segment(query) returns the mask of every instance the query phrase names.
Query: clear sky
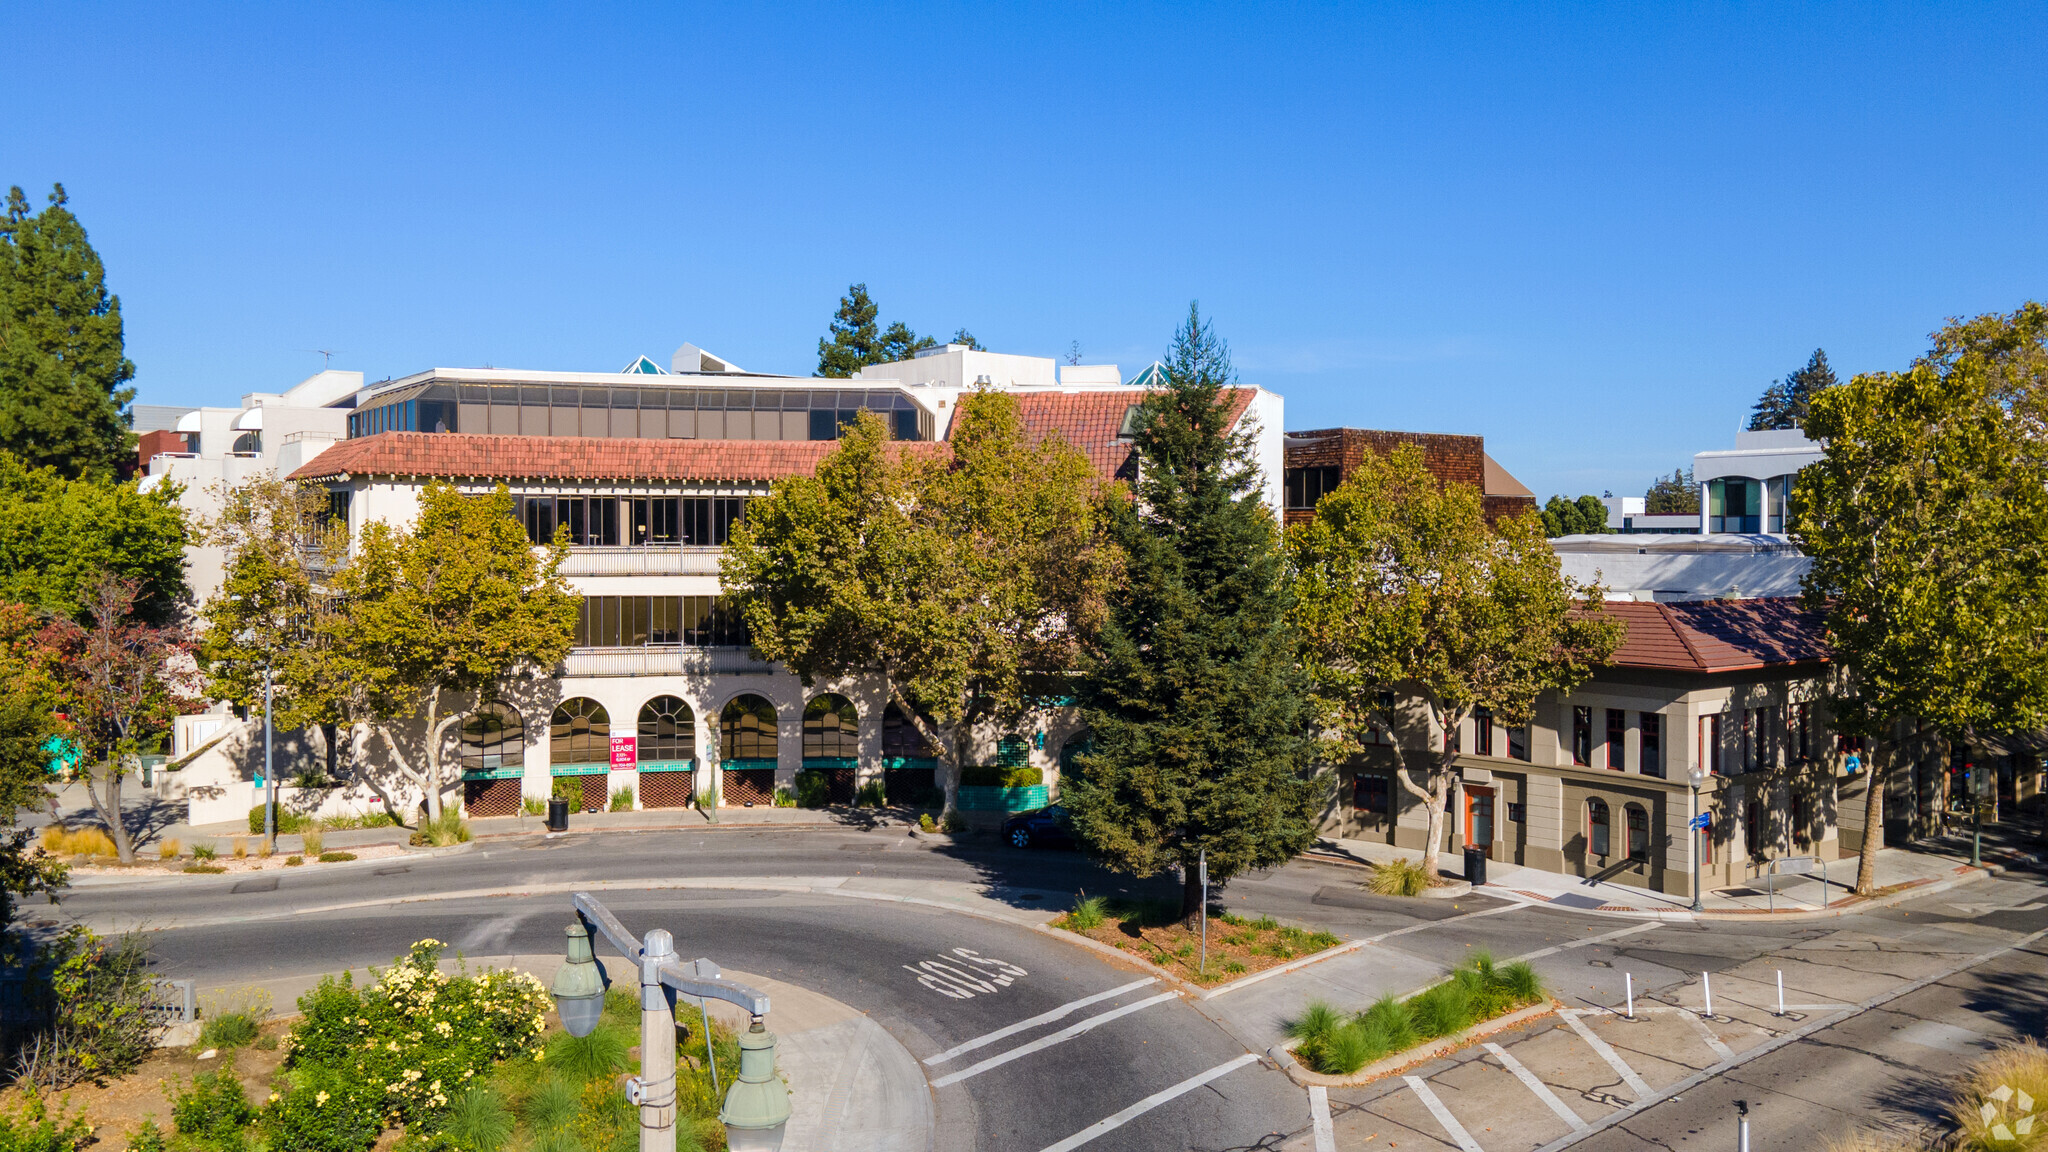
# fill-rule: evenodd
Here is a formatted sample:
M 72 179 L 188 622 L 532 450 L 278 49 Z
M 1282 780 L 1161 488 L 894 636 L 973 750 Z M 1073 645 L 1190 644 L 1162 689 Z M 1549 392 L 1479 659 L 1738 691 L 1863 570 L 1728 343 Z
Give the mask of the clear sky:
M 691 340 L 752 370 L 809 373 L 827 320 L 850 281 L 866 281 L 889 319 L 943 336 L 964 325 L 995 350 L 1140 366 L 1161 353 L 1191 298 L 1217 321 L 1244 379 L 1284 393 L 1290 429 L 1347 425 L 1483 434 L 1493 455 L 1537 491 L 1635 493 L 1703 448 L 1728 446 L 1755 395 L 1822 345 L 1842 372 L 1903 366 L 1946 315 L 2002 310 L 2048 294 L 2047 8 L 2036 5 L 1055 6 L 298 5 L 23 4 L 7 6 L 0 177 L 41 197 L 61 180 L 110 266 L 144 403 L 217 404 L 288 385 L 332 361 L 378 379 L 440 364 L 608 371 Z

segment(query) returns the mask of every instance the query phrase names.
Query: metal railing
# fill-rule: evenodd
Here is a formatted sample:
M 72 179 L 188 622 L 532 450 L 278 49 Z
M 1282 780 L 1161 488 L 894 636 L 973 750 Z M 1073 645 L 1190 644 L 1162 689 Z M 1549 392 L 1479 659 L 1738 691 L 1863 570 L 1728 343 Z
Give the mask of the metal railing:
M 633 647 L 629 648 L 586 648 L 572 650 L 564 660 L 564 674 L 571 676 L 618 676 L 768 674 L 774 668 L 771 664 L 754 659 L 750 649 L 738 647 L 699 648 L 695 647 Z
M 708 548 L 654 545 L 650 546 L 573 546 L 561 569 L 564 576 L 631 575 L 719 575 L 721 548 Z

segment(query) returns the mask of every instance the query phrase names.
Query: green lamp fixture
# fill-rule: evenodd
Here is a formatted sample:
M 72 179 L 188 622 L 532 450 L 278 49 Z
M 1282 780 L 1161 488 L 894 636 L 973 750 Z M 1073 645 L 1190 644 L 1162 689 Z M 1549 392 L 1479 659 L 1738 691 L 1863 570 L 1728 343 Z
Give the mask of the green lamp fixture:
M 741 1054 L 738 1079 L 728 1091 L 718 1119 L 726 1127 L 730 1152 L 779 1152 L 791 1110 L 787 1088 L 775 1071 L 775 1036 L 766 1030 L 762 1018 L 756 1015 L 749 1030 L 740 1039 Z
M 563 1025 L 572 1036 L 583 1037 L 593 1033 L 602 1016 L 605 988 L 603 971 L 595 961 L 588 931 L 580 920 L 567 926 L 566 961 L 556 974 L 551 989 Z

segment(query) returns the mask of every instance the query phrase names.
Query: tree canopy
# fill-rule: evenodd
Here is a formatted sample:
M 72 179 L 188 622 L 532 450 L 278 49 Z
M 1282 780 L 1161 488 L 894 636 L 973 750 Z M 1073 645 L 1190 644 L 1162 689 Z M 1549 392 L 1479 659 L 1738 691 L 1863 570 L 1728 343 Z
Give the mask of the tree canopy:
M 103 572 L 135 582 L 138 614 L 149 623 L 167 623 L 182 611 L 189 594 L 185 578 L 185 548 L 188 532 L 175 485 L 159 484 L 144 492 L 136 481 L 120 481 L 103 472 L 68 479 L 51 467 L 33 467 L 10 453 L 0 452 L 0 600 L 25 604 L 50 613 L 83 620 L 88 590 Z
M 196 655 L 212 697 L 255 708 L 263 703 L 265 665 L 275 666 L 312 656 L 317 621 L 328 607 L 322 600 L 319 571 L 346 556 L 346 525 L 328 522 L 326 492 L 315 487 L 294 484 L 267 473 L 240 483 L 219 485 L 220 513 L 203 527 L 202 541 L 222 550 L 222 580 L 216 593 L 200 608 L 201 632 Z
M 1801 470 L 1790 499 L 1792 537 L 1813 561 L 1803 587 L 1808 606 L 1825 614 L 1829 646 L 1848 674 L 1830 705 L 1840 729 L 1882 740 L 1900 718 L 1921 721 L 1952 740 L 1978 730 L 2030 730 L 2048 724 L 2048 668 L 2038 655 L 2048 642 L 2048 477 L 2037 407 L 2048 385 L 2043 343 L 2048 314 L 2032 303 L 2012 314 L 1952 322 L 1934 335 L 1934 347 L 1905 371 L 1866 373 L 1814 396 L 1806 431 L 1827 445 L 1821 460 Z M 1882 819 L 1883 786 L 1896 757 L 1875 755 L 1866 798 L 1866 834 L 1857 885 L 1870 890 Z
M 136 368 L 125 356 L 120 300 L 107 291 L 103 265 L 76 216 L 66 208 L 67 196 L 61 184 L 50 193 L 48 206 L 33 214 L 22 188 L 11 187 L 0 229 L 0 448 L 34 465 L 52 466 L 68 478 L 94 471 L 110 477 L 131 471 L 135 444 L 126 413 L 135 391 L 127 385 Z
M 1824 351 L 1816 348 L 1805 366 L 1767 387 L 1755 405 L 1748 426 L 1749 431 L 1795 429 L 1805 427 L 1812 400 L 1820 391 L 1839 382 L 1828 362 Z
M 1622 639 L 1622 627 L 1603 614 L 1601 590 L 1566 579 L 1533 514 L 1506 518 L 1487 528 L 1480 489 L 1467 484 L 1441 483 L 1425 469 L 1420 448 L 1405 444 L 1386 456 L 1369 453 L 1338 488 L 1319 501 L 1312 520 L 1289 534 L 1297 590 L 1292 615 L 1300 633 L 1312 693 L 1339 755 L 1356 754 L 1375 733 L 1394 748 L 1402 787 L 1425 803 L 1428 819 L 1424 865 L 1434 877 L 1448 795 L 1455 782 L 1456 743 L 1448 738 L 1481 706 L 1498 722 L 1514 728 L 1529 723 L 1536 699 L 1543 690 L 1570 691 L 1611 655 Z M 1403 716 L 1411 706 L 1427 721 L 1418 734 Z
M 1054 693 L 1074 662 L 1074 638 L 1092 628 L 1116 557 L 1101 537 L 1098 484 L 1085 457 L 1056 437 L 1033 441 L 1012 395 L 979 389 L 963 396 L 951 431 L 949 460 L 912 453 L 873 415 L 863 414 L 812 476 L 780 480 L 735 529 L 723 559 L 723 587 L 747 620 L 755 649 L 763 658 L 782 662 L 807 683 L 846 677 L 879 676 L 906 716 L 942 754 L 948 808 L 978 725 L 1012 725 Z
M 1233 373 L 1227 346 L 1192 304 L 1162 371 L 1165 383 L 1138 407 L 1133 443 L 1139 466 L 1132 499 L 1111 505 L 1110 538 L 1124 551 L 1125 576 L 1110 592 L 1107 615 L 1082 664 L 1078 702 L 1093 743 L 1061 785 L 1078 837 L 1108 866 L 1143 876 L 1177 865 L 1182 870 L 1184 919 L 1203 915 L 1196 863 L 1205 850 L 1212 882 L 1283 862 L 1312 844 L 1326 786 L 1309 771 L 1315 747 L 1294 634 L 1286 617 L 1290 601 L 1275 520 L 1264 504 L 1249 430 L 1231 425 Z
M 1559 496 L 1551 497 L 1540 514 L 1544 534 L 1549 537 L 1583 534 L 1604 534 L 1610 532 L 1607 509 L 1600 498 L 1588 494 L 1571 501 Z
M 1675 470 L 1671 477 L 1660 477 L 1651 484 L 1645 495 L 1645 514 L 1652 515 L 1698 514 L 1700 510 L 1699 491 L 1691 467 Z
M 911 359 L 918 351 L 937 346 L 938 341 L 931 336 L 919 336 L 901 321 L 892 322 L 885 330 L 878 322 L 879 309 L 862 282 L 850 286 L 830 324 L 829 336 L 818 341 L 819 363 L 815 374 L 820 377 L 848 378 L 866 366 Z

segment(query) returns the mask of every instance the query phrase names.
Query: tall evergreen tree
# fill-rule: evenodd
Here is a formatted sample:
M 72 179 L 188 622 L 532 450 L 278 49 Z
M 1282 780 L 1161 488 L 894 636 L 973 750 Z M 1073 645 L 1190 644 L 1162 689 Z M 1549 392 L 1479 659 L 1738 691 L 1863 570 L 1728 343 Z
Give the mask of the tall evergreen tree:
M 1700 511 L 1698 486 L 1694 479 L 1693 470 L 1689 467 L 1677 470 L 1669 477 L 1659 477 L 1645 493 L 1645 514 L 1652 515 L 1696 514 Z
M 1202 910 L 1196 861 L 1205 849 L 1212 883 L 1282 862 L 1312 844 L 1324 788 L 1309 772 L 1314 746 L 1306 683 L 1287 616 L 1289 600 L 1278 527 L 1260 499 L 1261 481 L 1248 432 L 1230 427 L 1232 371 L 1227 347 L 1192 304 L 1164 370 L 1166 385 L 1139 405 L 1134 440 L 1139 465 L 1133 500 L 1114 505 L 1109 535 L 1125 551 L 1126 579 L 1111 594 L 1107 618 L 1083 666 L 1078 702 L 1093 734 L 1093 746 L 1062 786 L 1080 840 L 1109 865 L 1144 877 L 1175 865 L 1183 871 L 1183 919 L 1197 923 Z
M 55 186 L 46 209 L 32 215 L 21 187 L 11 188 L 0 229 L 0 446 L 35 466 L 51 465 L 70 478 L 92 470 L 113 475 L 132 462 L 134 449 L 126 411 L 135 391 L 127 386 L 135 367 L 125 356 L 120 302 L 106 290 L 103 265 L 76 216 L 65 207 L 68 198 L 61 184 Z
M 1828 362 L 1824 350 L 1816 348 L 1806 365 L 1781 381 L 1775 381 L 1767 387 L 1755 406 L 1748 427 L 1750 431 L 1795 429 L 1804 427 L 1813 398 L 1823 389 L 1839 383 Z
M 819 363 L 815 374 L 820 377 L 849 378 L 865 366 L 909 359 L 917 352 L 938 345 L 934 338 L 917 334 L 900 321 L 892 323 L 885 331 L 878 322 L 879 310 L 863 282 L 850 286 L 830 325 L 830 336 L 819 340 Z

